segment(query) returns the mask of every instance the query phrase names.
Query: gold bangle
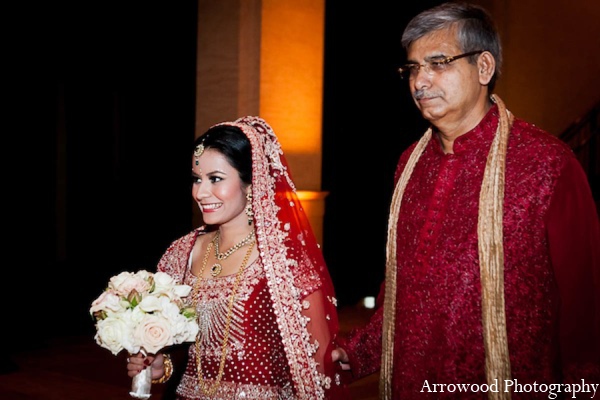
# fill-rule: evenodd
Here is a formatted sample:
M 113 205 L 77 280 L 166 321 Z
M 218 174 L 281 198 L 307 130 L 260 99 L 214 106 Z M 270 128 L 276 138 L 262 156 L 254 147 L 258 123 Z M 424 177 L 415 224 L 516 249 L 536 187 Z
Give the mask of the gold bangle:
M 172 360 L 169 354 L 165 354 L 163 353 L 164 360 L 163 369 L 164 367 L 164 372 L 163 376 L 157 379 L 152 379 L 152 383 L 155 384 L 160 384 L 164 383 L 168 381 L 172 375 L 173 371 L 173 365 Z

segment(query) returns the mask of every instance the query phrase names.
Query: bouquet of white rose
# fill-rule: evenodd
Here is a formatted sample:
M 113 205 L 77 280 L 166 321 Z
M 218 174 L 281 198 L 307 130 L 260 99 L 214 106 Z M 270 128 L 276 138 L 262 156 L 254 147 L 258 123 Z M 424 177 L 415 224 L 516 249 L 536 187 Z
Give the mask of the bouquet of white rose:
M 199 329 L 194 308 L 184 303 L 184 298 L 188 296 L 191 290 L 191 286 L 178 284 L 171 276 L 162 272 L 153 273 L 142 270 L 135 273 L 123 272 L 111 278 L 106 289 L 92 304 L 90 312 L 95 321 L 97 332 L 95 336 L 96 343 L 117 355 L 123 348 L 133 355 L 139 352 L 156 353 L 164 347 L 190 341 L 194 341 Z M 147 368 L 134 378 L 131 396 L 145 399 L 150 398 L 151 368 Z

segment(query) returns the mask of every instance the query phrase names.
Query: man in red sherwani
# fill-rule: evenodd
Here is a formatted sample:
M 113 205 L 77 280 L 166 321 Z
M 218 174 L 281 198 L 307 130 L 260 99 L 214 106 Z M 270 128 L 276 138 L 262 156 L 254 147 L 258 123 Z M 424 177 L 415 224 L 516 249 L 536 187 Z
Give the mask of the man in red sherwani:
M 500 38 L 486 10 L 474 6 L 447 3 L 419 14 L 408 25 L 401 39 L 409 60 L 400 70 L 422 115 L 431 123 L 431 128 L 399 158 L 389 221 L 386 278 L 378 299 L 378 308 L 366 326 L 349 332 L 331 356 L 350 368 L 356 379 L 380 370 L 380 399 L 477 398 L 540 398 L 571 397 L 575 391 L 587 398 L 594 396 L 600 382 L 600 230 L 598 217 L 587 179 L 572 151 L 562 141 L 513 115 L 492 91 L 502 63 Z

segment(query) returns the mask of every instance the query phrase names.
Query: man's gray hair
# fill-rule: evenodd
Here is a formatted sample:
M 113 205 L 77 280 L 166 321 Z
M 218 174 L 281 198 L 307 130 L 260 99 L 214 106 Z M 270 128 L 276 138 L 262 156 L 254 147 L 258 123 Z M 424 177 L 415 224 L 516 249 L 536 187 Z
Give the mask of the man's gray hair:
M 448 2 L 424 11 L 420 13 L 409 22 L 404 31 L 401 40 L 402 45 L 406 50 L 416 40 L 435 31 L 445 29 L 456 29 L 458 43 L 463 53 L 480 50 L 488 51 L 492 54 L 496 62 L 495 72 L 489 84 L 490 92 L 493 90 L 495 83 L 501 72 L 502 62 L 502 47 L 500 37 L 493 20 L 488 12 L 482 7 L 468 3 Z M 468 61 L 473 62 L 477 56 L 471 56 Z

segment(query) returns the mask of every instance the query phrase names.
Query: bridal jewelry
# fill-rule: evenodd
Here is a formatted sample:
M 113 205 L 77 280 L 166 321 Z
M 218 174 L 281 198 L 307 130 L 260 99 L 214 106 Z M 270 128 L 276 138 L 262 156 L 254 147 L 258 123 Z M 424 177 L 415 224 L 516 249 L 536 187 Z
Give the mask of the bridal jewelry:
M 223 340 L 221 347 L 221 354 L 218 374 L 212 385 L 205 382 L 202 370 L 200 346 L 200 338 L 201 332 L 199 332 L 196 338 L 195 348 L 196 354 L 197 371 L 201 389 L 207 396 L 212 396 L 216 391 L 220 385 L 224 371 L 228 344 L 233 313 L 233 309 L 236 293 L 240 283 L 242 276 L 254 247 L 254 241 L 252 241 L 248 249 L 237 274 L 236 279 L 232 288 L 231 296 L 229 300 L 225 329 Z M 208 245 L 206 251 L 201 270 L 193 287 L 192 298 L 197 300 L 197 295 L 199 291 L 200 285 L 204 280 L 203 275 L 213 243 L 218 243 L 213 240 Z
M 244 239 L 223 253 L 219 252 L 219 247 L 220 231 L 217 231 L 217 233 L 213 239 L 212 242 L 215 248 L 215 256 L 219 262 L 226 259 L 231 255 L 242 247 L 250 243 L 254 243 L 254 229 Z M 218 262 L 213 264 L 210 270 L 211 276 L 216 277 L 221 273 L 222 269 L 222 265 Z
M 195 163 L 197 165 L 199 165 L 199 157 L 201 156 L 205 149 L 203 144 L 204 140 L 199 144 L 197 145 L 194 151 Z

